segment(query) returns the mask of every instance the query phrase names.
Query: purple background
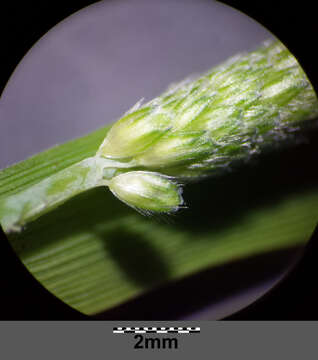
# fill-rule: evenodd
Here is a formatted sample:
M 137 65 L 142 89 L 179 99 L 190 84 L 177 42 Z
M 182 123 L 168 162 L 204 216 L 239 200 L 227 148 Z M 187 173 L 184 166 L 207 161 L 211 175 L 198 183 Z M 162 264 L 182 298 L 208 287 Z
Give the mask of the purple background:
M 93 130 L 115 120 L 141 98 L 150 99 L 157 95 L 171 83 L 182 79 L 190 74 L 204 71 L 239 51 L 251 49 L 272 35 L 250 18 L 231 8 L 213 1 L 197 0 L 113 0 L 100 2 L 84 9 L 61 22 L 38 41 L 26 55 L 16 69 L 2 95 L 0 107 L 0 169 L 54 145 L 84 135 Z

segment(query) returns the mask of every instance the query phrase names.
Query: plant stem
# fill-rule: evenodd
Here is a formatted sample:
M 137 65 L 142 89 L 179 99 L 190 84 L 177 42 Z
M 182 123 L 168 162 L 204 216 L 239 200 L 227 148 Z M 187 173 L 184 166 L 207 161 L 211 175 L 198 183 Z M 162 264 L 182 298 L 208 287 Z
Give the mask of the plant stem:
M 3 200 L 0 204 L 1 211 L 4 215 L 1 220 L 2 226 L 6 232 L 15 231 L 20 231 L 24 224 L 48 212 L 66 201 L 76 195 L 91 188 L 102 185 L 102 166 L 103 158 L 100 162 L 97 157 L 90 157 L 66 168 L 46 178 L 40 182 L 30 187 L 23 191 L 8 197 Z

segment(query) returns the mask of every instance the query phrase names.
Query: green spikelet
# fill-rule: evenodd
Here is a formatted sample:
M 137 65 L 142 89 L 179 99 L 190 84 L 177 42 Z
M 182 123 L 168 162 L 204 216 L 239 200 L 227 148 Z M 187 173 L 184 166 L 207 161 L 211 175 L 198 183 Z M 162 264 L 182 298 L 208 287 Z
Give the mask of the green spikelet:
M 8 213 L 3 224 L 6 231 L 19 231 L 22 225 L 46 212 L 80 192 L 92 187 L 101 186 L 109 186 L 114 195 L 129 205 L 144 212 L 174 212 L 184 203 L 181 194 L 181 185 L 191 180 L 198 180 L 203 176 L 217 174 L 220 170 L 230 167 L 239 160 L 246 160 L 265 149 L 275 148 L 291 139 L 291 134 L 298 134 L 303 128 L 316 123 L 314 120 L 318 114 L 318 103 L 316 95 L 309 81 L 297 61 L 279 41 L 267 41 L 258 50 L 247 53 L 239 54 L 195 79 L 188 79 L 172 86 L 160 96 L 143 105 L 139 102 L 113 125 L 94 157 L 85 160 L 44 180 L 22 193 L 16 194 L 0 202 L 0 213 Z M 49 186 L 54 186 L 53 195 L 47 192 Z
M 301 127 L 303 122 L 315 118 L 318 113 L 317 98 L 309 81 L 296 60 L 282 44 L 277 41 L 269 41 L 256 51 L 237 55 L 197 79 L 185 81 L 172 87 L 166 92 L 134 112 L 138 113 L 144 109 L 148 109 L 142 121 L 151 125 L 153 134 L 162 129 L 160 118 L 170 119 L 166 125 L 170 129 L 159 136 L 154 135 L 143 144 L 138 132 L 130 132 L 130 139 L 136 137 L 139 141 L 139 147 L 145 150 L 136 154 L 133 146 L 124 152 L 122 158 L 130 152 L 132 165 L 160 172 L 180 178 L 194 178 L 215 172 L 217 167 L 228 166 L 237 159 L 246 158 L 261 151 L 263 147 L 280 142 Z M 129 122 L 123 118 L 119 121 L 121 128 L 130 127 Z M 116 130 L 115 124 L 108 136 L 113 137 Z M 101 156 L 111 157 L 105 150 Z M 155 115 L 160 121 L 153 121 Z

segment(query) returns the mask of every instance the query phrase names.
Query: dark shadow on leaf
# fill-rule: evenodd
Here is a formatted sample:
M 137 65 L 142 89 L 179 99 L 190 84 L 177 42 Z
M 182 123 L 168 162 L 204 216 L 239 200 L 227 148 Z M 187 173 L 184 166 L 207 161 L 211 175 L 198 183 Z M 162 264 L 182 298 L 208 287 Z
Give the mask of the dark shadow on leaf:
M 107 188 L 101 187 L 92 189 L 73 198 L 68 201 L 49 213 L 42 216 L 36 220 L 28 224 L 22 232 L 9 234 L 9 239 L 15 250 L 19 253 L 33 251 L 33 245 L 36 249 L 48 245 L 52 242 L 61 237 L 65 237 L 86 231 L 91 232 L 95 232 L 99 224 L 107 224 L 115 221 L 119 221 L 134 212 L 134 211 L 119 201 L 111 194 Z M 23 239 L 37 235 L 38 234 L 44 234 L 46 236 L 38 237 L 36 243 L 32 241 L 19 241 L 23 236 Z M 24 248 L 19 247 L 23 244 Z
M 105 252 L 111 256 L 117 263 L 122 272 L 132 281 L 144 287 L 159 283 L 169 278 L 169 270 L 166 262 L 151 242 L 148 233 L 148 238 L 141 232 L 126 228 L 124 224 L 127 219 L 132 219 L 136 221 L 151 221 L 151 219 L 144 217 L 117 199 L 105 188 L 96 188 L 79 195 L 48 214 L 29 224 L 22 233 L 14 233 L 9 236 L 10 242 L 17 254 L 26 257 L 34 251 L 38 253 L 40 248 L 44 248 L 57 240 L 81 233 L 87 233 L 96 234 L 102 239 L 105 246 Z M 37 241 L 32 241 L 34 237 Z M 23 241 L 19 240 L 23 237 Z
M 105 251 L 111 255 L 117 262 L 121 270 L 127 278 L 139 285 L 145 286 L 150 285 L 154 285 L 162 282 L 169 278 L 169 270 L 167 262 L 165 262 L 163 257 L 156 250 L 152 244 L 144 237 L 142 233 L 132 232 L 122 228 L 118 228 L 113 230 L 108 234 L 99 233 L 98 235 L 104 240 Z
M 96 315 L 92 318 L 102 320 L 170 320 L 183 319 L 194 320 L 200 319 L 205 320 L 213 319 L 217 312 L 215 306 L 222 309 L 222 302 L 253 287 L 263 283 L 269 282 L 285 274 L 287 269 L 291 270 L 300 258 L 303 252 L 303 247 L 295 247 L 291 248 L 258 255 L 245 259 L 233 261 L 226 264 L 211 268 L 189 276 L 185 278 L 161 286 L 133 299 L 106 311 Z M 233 300 L 233 311 L 237 310 Z M 248 304 L 248 295 L 245 303 Z

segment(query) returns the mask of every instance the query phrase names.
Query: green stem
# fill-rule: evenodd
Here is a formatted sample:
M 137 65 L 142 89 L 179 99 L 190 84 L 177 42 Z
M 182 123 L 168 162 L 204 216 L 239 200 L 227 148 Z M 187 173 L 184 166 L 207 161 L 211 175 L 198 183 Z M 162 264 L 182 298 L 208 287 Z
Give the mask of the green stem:
M 35 219 L 60 205 L 69 199 L 82 192 L 94 187 L 104 185 L 103 180 L 103 169 L 105 160 L 95 157 L 90 157 L 68 167 L 46 178 L 40 182 L 30 187 L 23 191 L 6 198 L 0 203 L 0 212 L 4 214 L 1 220 L 2 226 L 6 232 L 16 231 L 20 231 L 23 226 L 28 222 Z

